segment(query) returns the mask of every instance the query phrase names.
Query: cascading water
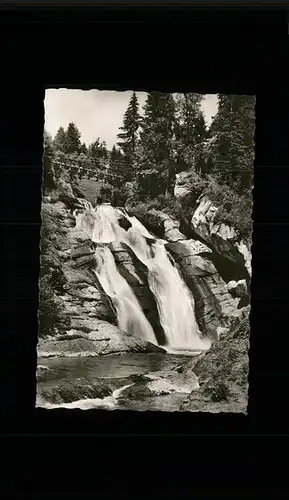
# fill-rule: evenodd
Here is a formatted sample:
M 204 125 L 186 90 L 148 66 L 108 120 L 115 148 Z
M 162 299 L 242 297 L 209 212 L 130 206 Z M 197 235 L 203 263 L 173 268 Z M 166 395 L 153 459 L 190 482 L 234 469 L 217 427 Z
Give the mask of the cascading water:
M 109 248 L 105 247 L 98 247 L 95 254 L 97 265 L 95 272 L 105 292 L 112 300 L 116 308 L 119 328 L 127 332 L 151 342 L 156 343 L 156 338 L 153 329 L 145 316 L 133 292 L 128 284 L 118 271 L 112 254 Z
M 122 242 L 129 246 L 136 256 L 148 268 L 148 280 L 150 288 L 156 300 L 161 324 L 165 334 L 168 349 L 197 350 L 202 350 L 210 348 L 210 341 L 201 337 L 195 317 L 193 296 L 183 281 L 177 269 L 171 261 L 165 247 L 165 241 L 155 239 L 135 217 L 129 217 L 126 212 L 107 205 L 100 205 L 94 210 L 77 215 L 77 225 L 88 233 L 91 239 L 98 243 Z M 114 300 L 120 328 L 128 332 L 156 343 L 156 338 L 150 324 L 147 320 L 133 292 L 127 282 L 119 273 L 115 264 L 113 256 L 107 247 L 96 248 L 97 269 L 96 273 L 106 293 Z M 119 225 L 118 220 L 120 216 L 124 216 L 130 221 L 131 226 L 127 231 Z M 152 240 L 150 245 L 148 240 Z

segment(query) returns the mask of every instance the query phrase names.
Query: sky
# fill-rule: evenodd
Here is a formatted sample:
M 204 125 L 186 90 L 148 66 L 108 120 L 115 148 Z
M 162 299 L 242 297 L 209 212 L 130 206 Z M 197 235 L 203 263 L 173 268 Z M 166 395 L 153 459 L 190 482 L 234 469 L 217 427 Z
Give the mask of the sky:
M 122 124 L 123 116 L 127 108 L 132 91 L 119 92 L 115 91 L 109 91 L 65 89 L 47 89 L 45 97 L 45 128 L 53 137 L 61 125 L 65 130 L 70 122 L 74 122 L 81 133 L 81 140 L 87 144 L 93 142 L 98 137 L 106 142 L 109 149 L 116 143 L 116 138 L 119 128 Z M 202 105 L 205 117 L 208 124 L 210 123 L 217 110 L 217 96 L 213 94 L 206 95 Z M 146 98 L 146 93 L 142 92 L 137 92 L 140 106 L 144 105 Z

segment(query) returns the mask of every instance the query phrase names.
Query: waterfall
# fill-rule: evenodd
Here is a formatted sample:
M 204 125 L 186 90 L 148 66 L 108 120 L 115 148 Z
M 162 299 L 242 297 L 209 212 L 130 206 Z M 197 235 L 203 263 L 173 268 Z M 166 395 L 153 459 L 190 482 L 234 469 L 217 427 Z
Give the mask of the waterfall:
M 120 329 L 150 342 L 157 343 L 154 332 L 149 322 L 143 312 L 140 305 L 131 288 L 126 281 L 120 274 L 117 269 L 112 253 L 108 247 L 98 247 L 95 254 L 97 265 L 95 272 L 105 292 L 112 300 L 115 306 L 117 313 L 118 325 Z
M 137 218 L 128 216 L 126 212 L 108 205 L 100 205 L 95 209 L 78 214 L 76 218 L 78 227 L 86 231 L 92 240 L 98 243 L 107 244 L 114 241 L 124 243 L 132 250 L 135 255 L 148 269 L 148 280 L 149 286 L 155 298 L 159 314 L 160 321 L 166 337 L 166 346 L 170 349 L 193 350 L 202 350 L 210 348 L 210 341 L 201 337 L 195 317 L 193 296 L 180 275 L 171 257 L 165 249 L 165 241 L 156 238 L 150 234 Z M 96 255 L 97 265 L 96 274 L 105 291 L 112 299 L 116 307 L 119 326 L 123 330 L 156 343 L 156 337 L 150 324 L 147 320 L 131 288 L 118 271 L 112 254 L 108 247 L 104 246 L 96 248 Z M 118 220 L 120 216 L 125 217 L 130 221 L 131 226 L 127 231 L 119 225 Z

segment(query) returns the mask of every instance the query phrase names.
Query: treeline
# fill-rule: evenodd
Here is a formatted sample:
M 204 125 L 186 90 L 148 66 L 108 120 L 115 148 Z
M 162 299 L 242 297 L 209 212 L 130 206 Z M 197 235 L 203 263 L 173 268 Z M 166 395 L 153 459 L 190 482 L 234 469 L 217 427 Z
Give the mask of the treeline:
M 240 194 L 251 187 L 252 181 L 254 150 L 254 124 L 255 118 L 254 109 L 255 101 L 253 96 L 225 95 L 218 95 L 218 110 L 210 126 L 207 127 L 202 109 L 203 96 L 193 93 L 171 95 L 167 93 L 153 92 L 148 94 L 142 116 L 140 115 L 137 96 L 133 93 L 124 117 L 122 129 L 117 144 L 123 157 L 123 168 L 116 173 L 122 175 L 124 181 L 137 182 L 140 193 L 151 195 L 157 195 L 172 192 L 177 172 L 191 169 L 202 176 L 213 174 L 219 182 L 227 184 Z
M 156 92 L 149 92 L 141 114 L 137 96 L 134 91 L 124 115 L 122 126 L 117 137 L 117 142 L 109 152 L 105 143 L 98 138 L 94 143 L 88 146 L 82 143 L 80 134 L 74 124 L 69 125 L 66 131 L 61 127 L 53 140 L 46 135 L 46 156 L 73 157 L 98 168 L 106 168 L 115 178 L 110 189 L 120 190 L 119 197 L 129 198 L 130 203 L 144 203 L 146 208 L 153 207 L 176 211 L 173 193 L 176 173 L 187 170 L 192 173 L 192 198 L 203 192 L 207 192 L 213 199 L 222 204 L 223 209 L 220 213 L 225 222 L 234 223 L 243 232 L 250 231 L 251 209 L 251 195 L 254 153 L 255 100 L 253 96 L 228 95 L 218 94 L 218 111 L 208 127 L 202 109 L 203 96 L 195 93 L 175 94 Z M 240 215 L 241 210 L 245 215 Z
M 255 97 L 246 95 L 218 95 L 218 111 L 208 127 L 202 109 L 203 96 L 193 93 L 171 95 L 173 94 L 153 92 L 148 94 L 142 116 L 140 116 L 136 95 L 132 96 L 123 120 L 123 125 L 118 144 L 124 157 L 123 181 L 130 181 L 131 188 L 127 204 L 137 205 L 145 211 L 151 208 L 164 210 L 175 216 L 180 216 L 173 194 L 176 173 L 189 170 L 191 195 L 187 197 L 188 211 L 192 208 L 201 194 L 207 194 L 220 208 L 217 215 L 217 220 L 234 226 L 241 237 L 247 239 L 251 237 L 252 221 L 252 195 L 254 152 L 255 108 Z
M 88 146 L 81 142 L 81 134 L 74 123 L 70 123 L 65 131 L 61 126 L 53 139 L 45 130 L 44 133 L 44 175 L 48 173 L 52 163 L 68 165 L 72 162 L 78 168 L 77 172 L 74 171 L 70 173 L 72 179 L 76 176 L 80 178 L 88 173 L 88 177 L 93 177 L 95 169 L 104 169 L 108 167 L 109 154 L 105 142 L 98 138 Z M 47 174 L 45 177 L 45 185 L 47 184 L 46 180 Z

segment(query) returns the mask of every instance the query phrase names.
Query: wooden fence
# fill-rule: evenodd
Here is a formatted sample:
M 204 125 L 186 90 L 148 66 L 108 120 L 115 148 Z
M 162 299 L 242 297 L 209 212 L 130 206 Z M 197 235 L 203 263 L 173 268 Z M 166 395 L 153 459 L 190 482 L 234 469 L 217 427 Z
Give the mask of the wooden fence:
M 77 175 L 77 174 L 81 177 L 87 177 L 93 180 L 104 183 L 108 181 L 108 182 L 114 179 L 121 179 L 121 176 L 110 172 L 108 167 L 100 168 L 90 163 L 81 161 L 71 161 L 73 160 L 65 161 L 60 161 L 54 160 L 52 163 L 54 168 L 58 169 L 62 169 L 71 174 Z M 121 167 L 124 165 L 120 162 L 117 167 Z

